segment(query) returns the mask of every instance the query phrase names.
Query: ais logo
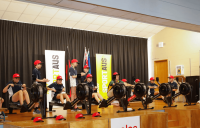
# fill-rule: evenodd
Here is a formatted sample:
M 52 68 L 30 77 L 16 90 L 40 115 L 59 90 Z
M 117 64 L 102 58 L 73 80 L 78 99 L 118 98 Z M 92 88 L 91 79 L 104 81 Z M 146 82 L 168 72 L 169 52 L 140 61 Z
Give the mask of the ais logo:
M 121 127 L 123 128 L 137 128 L 137 126 L 132 126 L 134 127 L 130 126 L 128 127 L 126 124 L 126 127 Z

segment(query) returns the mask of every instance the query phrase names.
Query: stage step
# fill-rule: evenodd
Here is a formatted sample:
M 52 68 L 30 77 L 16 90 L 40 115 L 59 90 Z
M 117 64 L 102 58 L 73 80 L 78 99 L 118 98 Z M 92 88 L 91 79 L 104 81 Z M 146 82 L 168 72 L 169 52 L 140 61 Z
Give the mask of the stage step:
M 170 114 L 168 114 L 168 120 L 172 120 L 172 115 Z
M 175 127 L 167 127 L 170 128 L 188 128 L 185 126 L 177 126 Z
M 168 120 L 168 127 L 172 127 L 179 126 L 179 121 L 177 120 Z

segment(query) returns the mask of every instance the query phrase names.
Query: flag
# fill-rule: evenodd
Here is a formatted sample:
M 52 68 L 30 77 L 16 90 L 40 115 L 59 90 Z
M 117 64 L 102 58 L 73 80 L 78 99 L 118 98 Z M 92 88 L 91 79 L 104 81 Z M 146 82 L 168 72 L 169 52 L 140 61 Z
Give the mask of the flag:
M 91 66 L 90 61 L 90 57 L 89 48 L 88 50 L 88 60 L 89 72 L 91 75 Z
M 68 94 L 70 90 L 70 86 L 69 73 L 69 68 L 71 67 L 70 60 L 70 54 L 68 46 L 67 47 L 67 57 L 66 62 L 67 60 L 66 65 L 66 73 L 65 71 L 66 75 L 66 92 L 68 92 Z
M 85 50 L 83 62 L 83 67 L 86 65 L 88 65 L 88 54 L 85 46 Z

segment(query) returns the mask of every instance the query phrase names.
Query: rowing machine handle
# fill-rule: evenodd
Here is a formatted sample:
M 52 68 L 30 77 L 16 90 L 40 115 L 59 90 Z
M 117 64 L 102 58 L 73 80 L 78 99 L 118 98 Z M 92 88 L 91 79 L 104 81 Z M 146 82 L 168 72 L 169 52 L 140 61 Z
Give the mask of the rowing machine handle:
M 159 85 L 161 85 L 159 81 L 159 77 L 156 77 L 156 80 Z

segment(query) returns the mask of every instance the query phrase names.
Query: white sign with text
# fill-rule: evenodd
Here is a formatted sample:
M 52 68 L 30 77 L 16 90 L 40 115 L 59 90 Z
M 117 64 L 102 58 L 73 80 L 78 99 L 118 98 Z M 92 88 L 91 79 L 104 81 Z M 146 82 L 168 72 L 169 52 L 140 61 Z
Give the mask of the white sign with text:
M 132 117 L 117 118 L 112 118 L 111 121 L 111 128 L 140 128 L 140 116 L 134 116 Z

